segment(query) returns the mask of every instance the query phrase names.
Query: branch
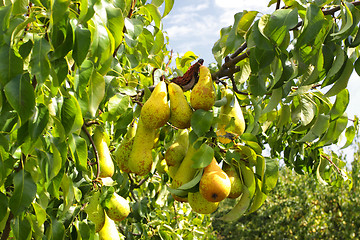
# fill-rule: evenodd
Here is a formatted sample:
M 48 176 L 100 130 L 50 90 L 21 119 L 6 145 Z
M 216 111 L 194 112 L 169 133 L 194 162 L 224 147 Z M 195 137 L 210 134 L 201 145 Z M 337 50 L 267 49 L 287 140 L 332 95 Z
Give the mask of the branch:
M 280 7 L 281 0 L 277 0 L 276 9 L 277 11 Z
M 99 157 L 98 152 L 95 145 L 94 141 L 92 137 L 87 129 L 86 125 L 84 124 L 82 127 L 82 129 L 85 133 L 89 139 L 93 148 L 95 154 L 97 169 L 96 179 L 98 179 L 100 175 L 100 170 Z
M 10 211 L 8 218 L 6 222 L 6 224 L 1 236 L 1 240 L 5 240 L 8 239 L 11 229 L 11 225 L 10 227 L 11 221 L 13 218 L 14 217 L 12 213 Z
M 323 157 L 328 160 L 331 164 L 332 165 L 336 168 L 337 171 L 343 178 L 344 176 L 338 166 L 327 156 L 323 154 L 321 154 L 321 157 Z

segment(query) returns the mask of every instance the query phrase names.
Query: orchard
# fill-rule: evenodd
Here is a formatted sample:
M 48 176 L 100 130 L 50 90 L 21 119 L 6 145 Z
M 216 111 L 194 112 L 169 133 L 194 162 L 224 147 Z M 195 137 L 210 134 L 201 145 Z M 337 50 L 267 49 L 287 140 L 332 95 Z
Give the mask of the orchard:
M 323 185 L 338 186 L 351 183 L 351 176 L 345 168 L 346 162 L 325 149 L 341 142 L 342 149 L 351 145 L 358 129 L 358 118 L 348 118 L 346 111 L 349 101 L 348 82 L 352 74 L 360 74 L 359 45 L 360 2 L 337 1 L 271 0 L 268 6 L 275 6 L 275 12 L 268 14 L 245 10 L 234 15 L 233 25 L 222 28 L 212 50 L 216 63 L 208 63 L 191 51 L 180 56 L 169 49 L 166 30 L 162 26 L 162 19 L 170 13 L 175 0 L 52 0 L 4 0 L 0 9 L 0 239 L 191 239 L 208 238 L 206 231 L 224 201 L 231 198 L 234 203 L 230 210 L 216 217 L 230 224 L 245 215 L 249 216 L 261 207 L 277 183 L 280 160 L 293 172 L 310 175 Z

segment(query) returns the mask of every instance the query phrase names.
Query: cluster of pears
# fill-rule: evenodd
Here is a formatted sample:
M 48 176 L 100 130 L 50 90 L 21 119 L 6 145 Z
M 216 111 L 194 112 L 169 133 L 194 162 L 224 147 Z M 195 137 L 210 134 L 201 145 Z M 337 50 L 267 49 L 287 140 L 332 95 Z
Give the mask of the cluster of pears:
M 95 230 L 99 235 L 99 239 L 106 240 L 115 239 L 120 239 L 119 233 L 117 229 L 116 222 L 122 221 L 129 215 L 130 211 L 130 207 L 128 201 L 121 196 L 114 192 L 105 202 L 105 200 L 101 201 L 101 193 L 99 190 L 94 192 L 88 204 L 85 208 L 85 211 L 88 215 L 88 219 L 95 224 Z

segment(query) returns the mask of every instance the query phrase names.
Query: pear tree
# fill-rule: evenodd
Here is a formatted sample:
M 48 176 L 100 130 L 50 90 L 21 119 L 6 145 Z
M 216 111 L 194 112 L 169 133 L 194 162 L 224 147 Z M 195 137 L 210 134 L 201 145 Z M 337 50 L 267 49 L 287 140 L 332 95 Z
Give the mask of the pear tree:
M 176 56 L 168 47 L 169 40 L 161 20 L 171 13 L 175 0 L 82 0 L 78 1 L 70 0 L 5 0 L 0 3 L 0 223 L 1 239 L 150 239 L 215 238 L 209 229 L 215 211 L 229 198 L 234 199 L 232 209 L 220 218 L 226 221 L 234 221 L 259 209 L 277 183 L 279 161 L 298 174 L 308 173 L 324 185 L 337 186 L 351 181 L 343 160 L 329 153 L 326 148 L 340 143 L 341 136 L 345 140 L 341 148 L 350 146 L 358 129 L 358 117 L 348 118 L 346 111 L 349 101 L 348 83 L 352 74 L 360 74 L 359 48 L 360 40 L 360 2 L 341 1 L 271 0 L 269 6 L 275 6 L 274 12 L 270 14 L 239 9 L 232 25 L 220 29 L 220 39 L 214 43 L 212 51 L 216 62 L 208 63 L 192 52 Z

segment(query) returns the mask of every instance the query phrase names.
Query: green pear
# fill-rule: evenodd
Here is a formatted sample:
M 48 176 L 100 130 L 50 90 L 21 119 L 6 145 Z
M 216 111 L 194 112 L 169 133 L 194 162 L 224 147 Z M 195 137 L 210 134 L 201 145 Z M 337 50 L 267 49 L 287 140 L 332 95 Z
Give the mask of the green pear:
M 114 192 L 109 201 L 107 205 L 106 213 L 109 218 L 115 221 L 121 221 L 125 219 L 129 214 L 130 212 L 130 207 L 128 202 L 126 199 Z
M 217 210 L 219 203 L 220 202 L 210 202 L 205 199 L 200 193 L 201 192 L 194 192 L 196 193 L 189 192 L 188 195 L 188 201 L 193 211 L 194 211 L 201 214 L 208 214 L 212 213 Z
M 104 225 L 100 231 L 99 232 L 99 239 L 102 240 L 120 240 L 119 231 L 118 233 L 117 227 L 114 221 L 111 219 L 105 214 L 105 221 Z
M 191 105 L 195 110 L 200 109 L 206 110 L 206 111 L 210 110 L 213 106 L 215 102 L 215 92 L 211 76 L 209 69 L 205 66 L 201 65 L 199 71 L 199 79 L 197 83 L 192 90 L 190 96 L 190 101 Z
M 175 189 L 190 181 L 194 178 L 197 169 L 191 167 L 194 163 L 192 159 L 193 156 L 196 151 L 192 145 L 190 145 L 186 155 L 182 162 L 181 163 L 175 175 L 171 184 L 171 188 Z M 177 196 L 173 195 L 174 199 L 178 200 L 179 201 L 186 201 L 186 198 L 178 197 L 177 199 Z
M 156 168 L 157 172 L 161 174 L 164 174 L 168 172 L 168 166 L 165 159 L 164 158 L 160 152 L 159 154 L 159 159 L 157 163 Z
M 221 107 L 219 115 L 219 121 L 217 129 L 217 133 L 219 141 L 225 144 L 231 142 L 231 139 L 224 137 L 227 133 L 238 135 L 242 135 L 245 129 L 245 123 L 242 111 L 240 106 L 236 97 L 231 90 L 226 88 L 222 92 L 222 96 L 227 98 L 227 103 Z M 232 118 L 234 119 L 234 122 L 228 127 L 229 124 Z
M 173 144 L 166 150 L 165 155 L 166 162 L 168 166 L 173 166 L 178 165 L 178 167 L 184 158 L 187 152 L 189 144 L 189 132 L 187 129 L 183 129 L 178 131 L 177 135 Z
M 105 133 L 100 128 L 96 128 L 93 137 L 94 142 L 99 158 L 100 174 L 99 176 L 103 178 L 108 177 L 112 177 L 114 173 L 115 168 L 114 165 L 108 146 L 107 141 L 107 137 Z
M 130 173 L 131 171 L 128 165 L 128 162 L 133 145 L 136 132 L 136 124 L 134 120 L 130 125 L 126 134 L 121 142 L 116 149 L 114 153 L 114 157 L 115 161 L 120 169 L 122 171 L 126 173 Z
M 138 175 L 144 176 L 150 172 L 153 164 L 152 149 L 154 145 L 154 142 L 156 130 L 145 126 L 142 117 L 140 117 L 135 135 L 133 144 L 128 163 L 129 169 L 134 173 Z
M 84 209 L 88 216 L 88 219 L 94 223 L 95 225 L 95 230 L 96 232 L 101 231 L 99 230 L 103 228 L 105 221 L 105 212 L 103 208 L 100 203 L 100 195 L 101 195 L 100 191 L 95 191 L 97 192 L 94 192 L 88 204 Z
M 164 81 L 160 81 L 156 86 L 153 91 L 149 98 L 142 107 L 140 115 L 142 119 L 144 124 L 147 128 L 156 129 L 161 127 L 169 120 L 170 114 L 170 109 L 168 104 L 167 93 L 166 83 Z
M 188 128 L 190 127 L 190 123 L 193 111 L 188 103 L 185 98 L 184 93 L 181 87 L 175 83 L 171 83 L 168 85 L 168 89 L 170 101 L 170 118 L 169 120 L 172 125 L 176 127 L 181 129 Z
M 179 165 L 169 166 L 168 167 L 168 175 L 173 179 L 175 177 L 176 173 L 177 172 L 179 168 L 181 163 L 177 164 Z
M 212 161 L 208 166 L 204 168 L 203 176 L 201 178 L 199 186 L 199 191 L 204 198 L 208 201 L 213 202 L 219 202 L 227 198 L 230 192 L 231 188 L 231 183 L 229 178 L 225 172 L 220 168 L 214 157 Z
M 228 176 L 230 180 L 231 184 L 231 188 L 228 198 L 230 198 L 234 199 L 240 196 L 242 192 L 243 185 L 241 180 L 238 174 L 233 166 L 226 164 L 223 168 L 224 171 Z

